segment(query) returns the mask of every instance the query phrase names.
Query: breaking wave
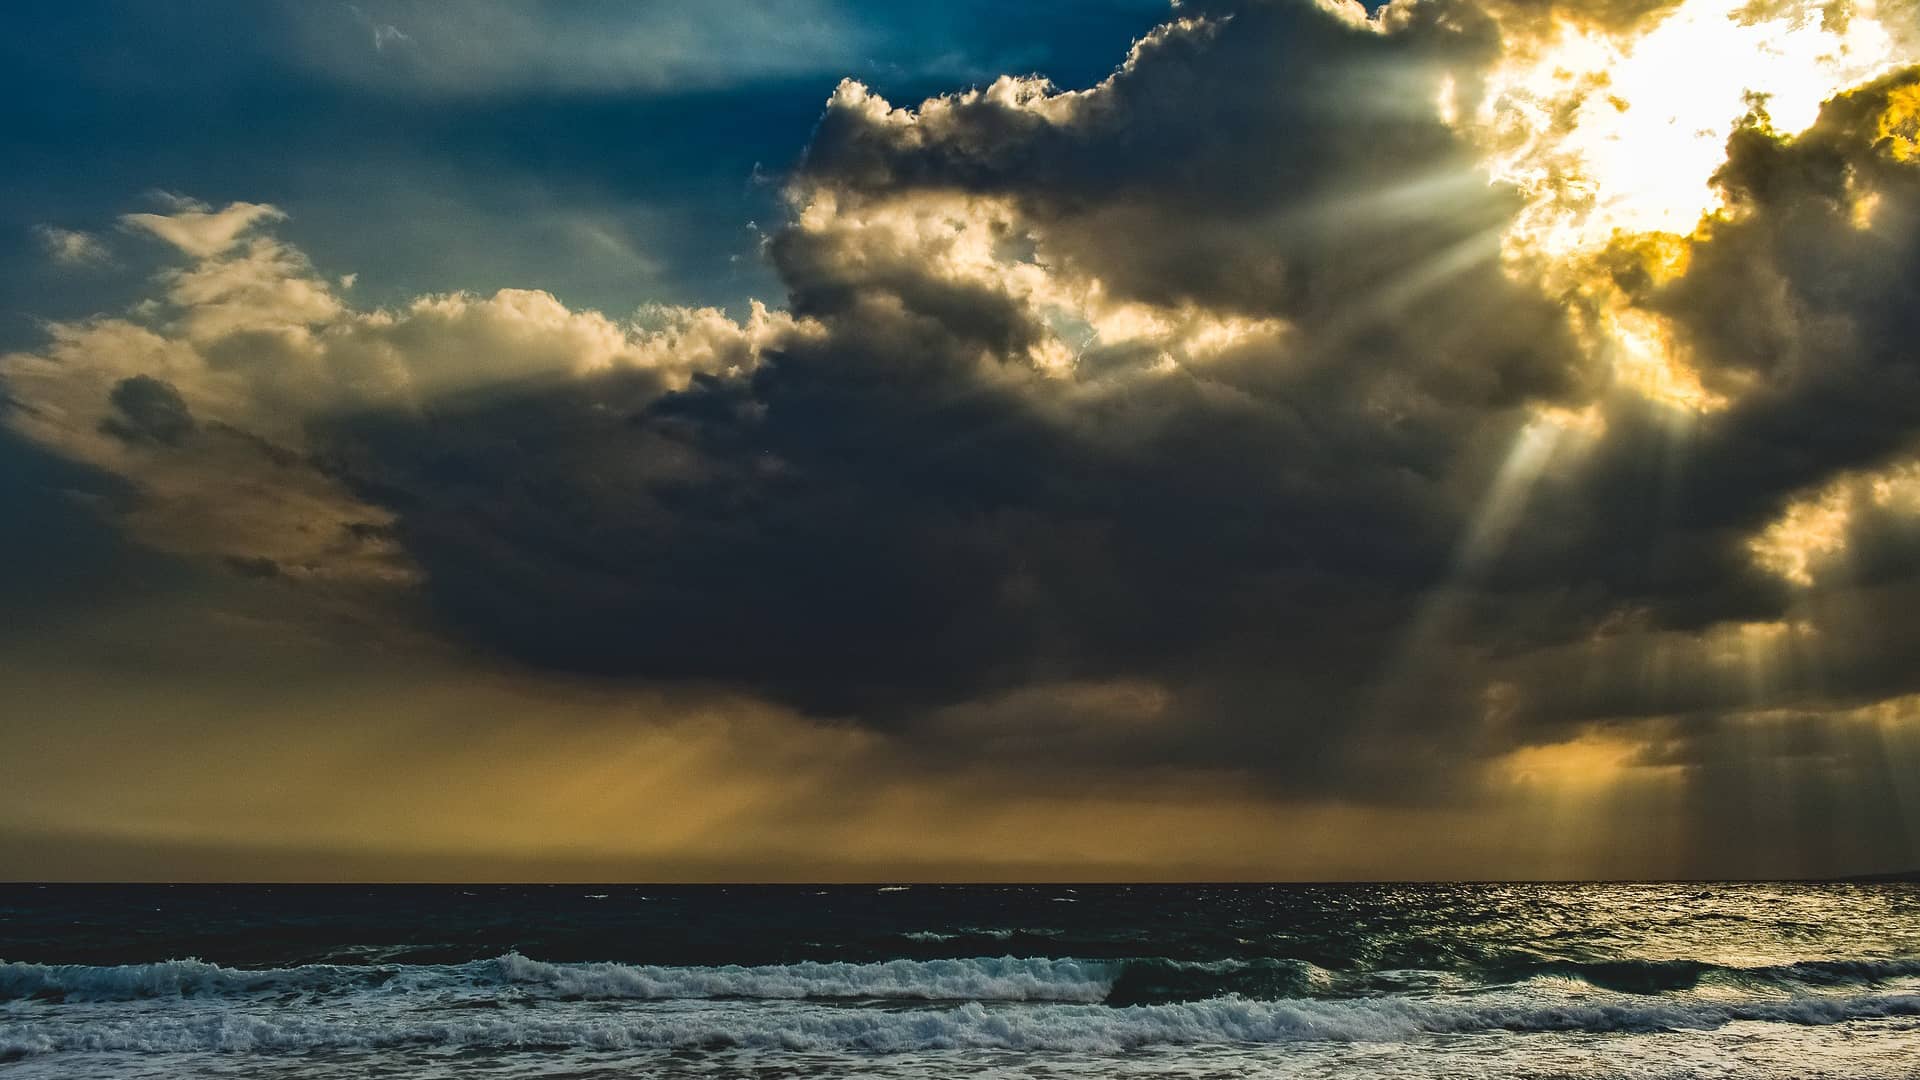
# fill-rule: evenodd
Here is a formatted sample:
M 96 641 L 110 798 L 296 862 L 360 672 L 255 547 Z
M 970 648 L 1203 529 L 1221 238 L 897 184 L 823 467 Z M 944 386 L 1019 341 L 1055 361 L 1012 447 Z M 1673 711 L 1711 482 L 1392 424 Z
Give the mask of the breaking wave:
M 1229 997 L 1263 1001 L 1369 996 L 1375 993 L 1525 984 L 1537 980 L 1569 980 L 1628 995 L 1655 995 L 1695 989 L 1705 983 L 1791 994 L 1810 990 L 1881 989 L 1889 982 L 1920 977 L 1920 959 L 1821 960 L 1761 967 L 1725 967 L 1687 960 L 1577 962 L 1559 961 L 1498 965 L 1469 972 L 1389 971 L 1332 972 L 1302 960 L 1257 958 L 1191 962 L 1152 957 L 1109 961 L 1031 957 L 797 963 L 759 966 L 667 966 L 608 963 L 550 963 L 510 953 L 493 959 L 454 965 L 324 965 L 263 969 L 231 968 L 192 959 L 110 966 L 0 963 L 0 1000 L 98 1002 L 161 998 L 199 998 L 307 995 L 320 997 L 354 993 L 552 1000 L 675 1000 L 724 999 L 1099 1003 L 1117 1007 L 1192 1002 Z
M 279 969 L 234 969 L 195 960 L 109 966 L 0 963 L 0 1000 L 112 1001 L 162 997 L 201 997 L 299 993 L 327 994 L 369 990 L 446 994 L 506 992 L 560 1000 L 649 1000 L 730 998 L 1100 1002 L 1109 994 L 1116 965 L 1067 959 L 1009 957 L 947 960 L 895 960 L 877 963 L 815 962 L 762 966 L 676 967 L 606 963 L 549 964 L 511 952 L 496 959 L 460 965 L 311 966 Z
M 428 1046 L 479 1049 L 756 1049 L 885 1052 L 955 1049 L 1053 1050 L 1107 1052 L 1161 1045 L 1403 1041 L 1425 1035 L 1491 1032 L 1644 1032 L 1713 1029 L 1734 1021 L 1767 1021 L 1797 1025 L 1827 1025 L 1859 1019 L 1920 1016 L 1920 994 L 1814 995 L 1740 1002 L 1620 1000 L 1586 1004 L 1514 1001 L 1370 999 L 1263 1002 L 1239 998 L 1119 1008 L 1064 1004 L 1000 1007 L 975 1002 L 944 1009 L 882 1010 L 791 1003 L 754 1009 L 716 1005 L 692 1012 L 530 1012 L 417 1020 L 391 1010 L 335 1018 L 277 1011 L 196 1010 L 182 1014 L 105 1017 L 80 1023 L 34 1022 L 0 1025 L 0 1060 L 60 1052 L 287 1052 Z
M 1853 959 L 1809 961 L 1787 964 L 1744 967 L 1726 966 L 1685 959 L 1664 960 L 1548 961 L 1492 967 L 1481 973 L 1490 980 L 1515 982 L 1541 978 L 1568 978 L 1604 989 L 1633 994 L 1653 994 L 1694 989 L 1704 984 L 1716 983 L 1739 987 L 1791 989 L 1811 987 L 1875 986 L 1886 981 L 1920 976 L 1920 959 Z
M 1110 965 L 1066 959 L 1008 957 L 946 960 L 894 960 L 877 963 L 813 962 L 771 966 L 667 967 L 605 963 L 550 964 L 511 954 L 489 962 L 502 981 L 568 998 L 614 999 L 751 998 L 786 999 L 822 998 L 963 1001 L 1025 1001 L 1098 1002 L 1105 998 L 1111 986 Z
M 117 1001 L 143 998 L 216 996 L 303 991 L 344 990 L 378 984 L 390 978 L 395 969 L 325 965 L 269 969 L 235 969 L 191 959 L 150 963 L 103 966 L 0 963 L 0 1001 L 28 999 L 85 1001 Z

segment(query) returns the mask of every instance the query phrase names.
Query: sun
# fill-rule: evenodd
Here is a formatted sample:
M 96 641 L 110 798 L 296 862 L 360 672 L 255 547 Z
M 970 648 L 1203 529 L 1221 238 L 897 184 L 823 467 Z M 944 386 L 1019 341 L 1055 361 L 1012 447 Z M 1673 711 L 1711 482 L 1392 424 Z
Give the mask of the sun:
M 1613 386 L 1665 407 L 1677 419 L 1718 411 L 1732 403 L 1725 395 L 1706 389 L 1665 321 L 1632 303 L 1606 271 L 1601 256 L 1609 250 L 1658 254 L 1659 265 L 1682 273 L 1693 234 L 1723 204 L 1712 178 L 1725 161 L 1728 137 L 1743 123 L 1759 123 L 1786 137 L 1812 126 L 1825 100 L 1909 62 L 1878 17 L 1873 0 L 1861 0 L 1846 11 L 1792 0 L 1683 0 L 1673 10 L 1632 30 L 1608 32 L 1583 23 L 1560 21 L 1543 35 L 1519 38 L 1485 81 L 1476 108 L 1463 112 L 1450 88 L 1441 102 L 1440 115 L 1483 147 L 1483 167 L 1490 181 L 1511 186 L 1525 201 L 1501 238 L 1501 255 L 1511 273 L 1539 281 L 1550 293 L 1570 299 L 1577 327 L 1597 354 L 1609 358 Z
M 1790 136 L 1812 125 L 1824 100 L 1893 69 L 1902 61 L 1871 0 L 1861 0 L 1845 18 L 1794 5 L 1762 5 L 1750 0 L 1688 0 L 1647 30 L 1622 37 L 1563 22 L 1545 39 L 1516 53 L 1493 73 L 1472 122 L 1490 151 L 1486 167 L 1494 180 L 1516 186 L 1528 203 L 1505 239 L 1510 256 L 1563 260 L 1604 248 L 1617 234 L 1688 233 L 1720 204 L 1710 179 L 1724 160 L 1727 137 L 1745 118 L 1762 116 L 1772 129 Z

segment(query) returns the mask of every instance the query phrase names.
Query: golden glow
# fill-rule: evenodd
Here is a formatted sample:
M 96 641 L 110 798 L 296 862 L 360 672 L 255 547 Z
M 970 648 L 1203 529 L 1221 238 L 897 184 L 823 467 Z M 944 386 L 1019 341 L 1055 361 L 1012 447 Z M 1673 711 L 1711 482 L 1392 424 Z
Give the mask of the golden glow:
M 179 660 L 186 638 L 211 633 L 218 661 L 165 664 L 164 670 L 119 682 L 62 661 L 72 644 L 46 641 L 0 656 L 0 680 L 44 722 L 0 731 L 0 868 L 28 876 L 196 879 L 605 880 L 1116 880 L 1310 877 L 1538 875 L 1557 871 L 1564 837 L 1510 833 L 1499 807 L 1356 806 L 1331 800 L 1284 801 L 1229 773 L 1077 770 L 1069 763 L 1022 772 L 1017 754 L 968 766 L 932 765 L 881 735 L 852 726 L 812 723 L 774 707 L 724 695 L 605 689 L 473 669 L 454 659 L 362 642 L 320 643 L 273 621 L 213 630 L 168 608 L 87 626 L 88 638 L 150 642 L 149 655 Z M 1076 686 L 976 708 L 952 729 L 1017 752 L 1036 705 L 1068 705 L 1092 740 L 1101 737 L 1097 720 L 1153 725 L 1166 703 L 1165 693 L 1148 683 Z M 1572 855 L 1580 867 L 1612 854 L 1618 839 L 1596 831 Z M 227 665 L 243 661 L 259 680 L 237 683 Z
M 1887 141 L 1888 151 L 1895 160 L 1903 162 L 1920 161 L 1920 85 L 1911 84 L 1894 90 L 1889 94 L 1888 105 L 1877 124 L 1879 137 Z
M 1574 307 L 1575 323 L 1588 348 L 1608 360 L 1615 388 L 1631 390 L 1646 400 L 1669 407 L 1682 415 L 1714 412 L 1727 406 L 1728 398 L 1707 388 L 1666 319 L 1636 304 L 1643 289 L 1662 287 L 1684 275 L 1691 264 L 1693 237 L 1664 232 L 1616 236 L 1602 252 L 1565 261 L 1547 275 L 1549 282 L 1567 288 L 1580 302 Z
M 1890 465 L 1869 473 L 1845 475 L 1787 505 L 1780 516 L 1747 542 L 1755 564 L 1797 586 L 1813 586 L 1821 571 L 1838 561 L 1846 552 L 1850 531 L 1857 516 L 1870 509 L 1902 516 L 1920 516 L 1920 463 L 1909 461 Z
M 1616 786 L 1628 770 L 1634 767 L 1643 746 L 1637 741 L 1605 732 L 1589 730 L 1566 742 L 1519 747 L 1494 761 L 1494 775 L 1505 783 L 1529 787 L 1544 787 L 1557 792 L 1587 793 Z
M 1656 287 L 1663 286 L 1685 275 L 1691 265 L 1693 236 L 1667 232 L 1646 232 L 1616 239 L 1609 249 L 1612 255 L 1631 259 L 1635 268 L 1646 275 L 1648 283 Z
M 1881 202 L 1881 196 L 1876 192 L 1869 192 L 1855 197 L 1850 210 L 1850 222 L 1855 229 L 1864 231 L 1872 228 L 1875 216 Z
M 1632 390 L 1651 401 L 1696 413 L 1714 412 L 1725 407 L 1728 399 L 1703 387 L 1697 372 L 1684 359 L 1665 320 L 1646 311 L 1615 302 L 1602 313 L 1606 336 L 1611 341 L 1612 371 L 1616 384 Z
M 1671 14 L 1630 31 L 1616 32 L 1563 20 L 1544 38 L 1519 44 L 1491 74 L 1475 116 L 1461 122 L 1487 147 L 1489 176 L 1517 188 L 1527 201 L 1501 242 L 1507 265 L 1584 304 L 1589 344 L 1610 356 L 1615 385 L 1685 415 L 1713 412 L 1730 404 L 1726 396 L 1705 387 L 1672 338 L 1664 320 L 1635 306 L 1594 260 L 1607 253 L 1635 255 L 1655 287 L 1685 273 L 1694 229 L 1722 205 L 1710 179 L 1725 161 L 1728 136 L 1744 119 L 1759 115 L 1775 131 L 1792 135 L 1809 127 L 1828 98 L 1898 66 L 1897 50 L 1868 0 L 1841 18 L 1816 18 L 1803 11 L 1764 12 L 1746 0 L 1685 0 Z M 1911 153 L 1915 109 L 1911 90 L 1897 93 L 1881 122 L 1895 157 Z M 1449 87 L 1438 106 L 1443 118 L 1458 116 Z M 1857 223 L 1870 221 L 1874 203 L 1866 198 L 1857 204 Z
M 1616 233 L 1687 232 L 1719 205 L 1710 177 L 1725 159 L 1726 139 L 1744 116 L 1762 110 L 1775 130 L 1792 135 L 1811 125 L 1825 99 L 1894 68 L 1895 48 L 1868 1 L 1853 6 L 1851 17 L 1832 21 L 1789 12 L 1761 19 L 1747 0 L 1691 0 L 1637 36 L 1616 37 L 1586 26 L 1563 23 L 1544 44 L 1521 52 L 1493 73 L 1476 121 L 1495 149 L 1489 163 L 1493 177 L 1519 187 L 1530 202 L 1508 237 L 1512 253 L 1558 259 L 1603 248 Z M 1890 108 L 1887 123 L 1899 127 L 1910 115 Z
M 1836 485 L 1814 497 L 1789 506 L 1783 515 L 1749 542 L 1749 549 L 1758 565 L 1792 583 L 1804 586 L 1812 584 L 1814 567 L 1845 548 L 1847 529 L 1851 519 L 1852 494 L 1846 486 Z
M 1885 467 L 1868 477 L 1868 493 L 1874 505 L 1892 512 L 1908 515 L 1920 514 L 1920 463 L 1908 461 Z

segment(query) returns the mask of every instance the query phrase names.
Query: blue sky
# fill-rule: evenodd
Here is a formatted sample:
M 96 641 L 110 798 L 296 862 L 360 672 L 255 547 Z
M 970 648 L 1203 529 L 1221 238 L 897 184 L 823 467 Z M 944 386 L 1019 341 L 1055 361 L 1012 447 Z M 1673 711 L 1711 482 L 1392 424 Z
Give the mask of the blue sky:
M 114 309 L 131 301 L 154 264 L 152 246 L 114 232 L 117 215 L 149 208 L 156 190 L 222 204 L 236 199 L 276 204 L 291 215 L 282 232 L 329 274 L 355 273 L 361 303 L 394 302 L 427 290 L 545 287 L 570 304 L 623 313 L 644 302 L 741 306 L 749 296 L 780 303 L 779 287 L 758 256 L 755 230 L 776 212 L 774 179 L 795 161 L 836 82 L 851 75 L 902 101 L 1011 73 L 1040 72 L 1069 88 L 1096 82 L 1167 9 L 1158 0 L 1078 0 L 1036 6 L 995 0 L 947 5 L 812 2 L 769 5 L 694 3 L 493 4 L 476 8 L 494 39 L 449 25 L 437 6 L 377 0 L 163 5 L 31 0 L 11 7 L 11 32 L 0 43 L 0 93 L 21 106 L 0 130 L 0 232 L 0 347 L 37 345 L 40 321 Z M 50 272 L 35 230 L 43 225 L 101 234 L 112 246 L 110 262 Z

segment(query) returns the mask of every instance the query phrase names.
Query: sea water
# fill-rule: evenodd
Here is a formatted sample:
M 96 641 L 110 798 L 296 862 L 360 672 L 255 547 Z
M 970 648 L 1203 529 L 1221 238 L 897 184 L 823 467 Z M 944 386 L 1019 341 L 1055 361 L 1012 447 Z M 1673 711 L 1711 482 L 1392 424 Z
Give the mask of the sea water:
M 657 886 L 0 886 L 0 1072 L 23 1077 L 535 1077 L 858 1076 L 1103 1077 L 1920 1077 L 1920 886 L 1905 884 L 1478 885 L 661 887 Z

